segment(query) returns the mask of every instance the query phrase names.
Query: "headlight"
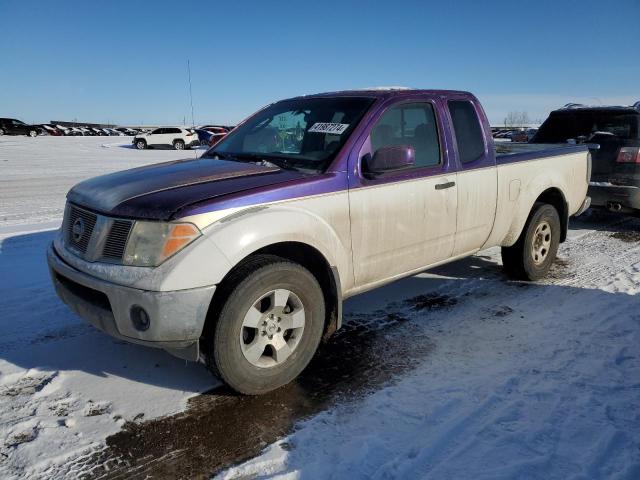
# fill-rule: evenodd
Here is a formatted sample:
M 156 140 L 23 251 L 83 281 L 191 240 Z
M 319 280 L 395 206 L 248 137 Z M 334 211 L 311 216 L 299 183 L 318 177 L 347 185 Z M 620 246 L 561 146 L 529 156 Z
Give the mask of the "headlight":
M 168 223 L 158 222 L 136 221 L 128 239 L 123 260 L 124 265 L 143 266 L 158 266 L 167 259 L 181 250 L 200 236 L 201 232 L 195 225 L 188 223 Z

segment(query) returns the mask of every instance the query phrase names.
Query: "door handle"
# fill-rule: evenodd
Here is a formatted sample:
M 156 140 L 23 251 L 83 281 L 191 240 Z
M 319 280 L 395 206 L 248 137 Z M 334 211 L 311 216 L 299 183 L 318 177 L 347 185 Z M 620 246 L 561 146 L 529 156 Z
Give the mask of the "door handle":
M 455 186 L 455 182 L 451 181 L 449 182 L 438 184 L 435 185 L 435 189 L 437 190 L 441 190 L 450 188 Z

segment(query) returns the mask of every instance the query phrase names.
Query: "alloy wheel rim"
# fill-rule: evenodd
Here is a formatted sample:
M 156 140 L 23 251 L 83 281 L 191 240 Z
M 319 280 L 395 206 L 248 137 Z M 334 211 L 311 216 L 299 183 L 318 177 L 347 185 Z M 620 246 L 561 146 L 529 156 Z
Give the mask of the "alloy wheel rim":
M 264 294 L 254 301 L 244 317 L 240 334 L 240 343 L 242 352 L 245 358 L 251 365 L 261 368 L 271 368 L 282 364 L 291 356 L 298 347 L 303 334 L 306 321 L 305 307 L 299 297 L 288 289 L 275 289 Z
M 550 224 L 544 220 L 537 226 L 533 236 L 532 249 L 531 253 L 533 260 L 536 265 L 542 264 L 548 256 L 550 250 L 552 233 Z

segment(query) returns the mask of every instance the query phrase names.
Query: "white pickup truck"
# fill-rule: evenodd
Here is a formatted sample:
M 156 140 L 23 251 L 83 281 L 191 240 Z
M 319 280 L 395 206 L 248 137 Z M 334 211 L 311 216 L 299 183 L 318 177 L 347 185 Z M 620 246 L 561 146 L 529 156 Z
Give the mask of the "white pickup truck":
M 63 225 L 48 252 L 50 271 L 58 294 L 79 316 L 116 338 L 164 349 L 184 359 L 202 360 L 236 391 L 258 395 L 292 381 L 309 363 L 321 340 L 341 326 L 341 308 L 343 299 L 434 266 L 465 257 L 488 247 L 501 246 L 505 271 L 513 278 L 533 281 L 545 275 L 554 259 L 560 242 L 566 240 L 569 217 L 583 212 L 590 205 L 586 195 L 590 171 L 590 154 L 585 146 L 572 146 L 496 156 L 486 116 L 476 97 L 466 92 L 425 90 L 375 90 L 338 92 L 299 97 L 271 104 L 246 120 L 200 158 L 160 164 L 97 177 L 78 184 L 69 193 Z

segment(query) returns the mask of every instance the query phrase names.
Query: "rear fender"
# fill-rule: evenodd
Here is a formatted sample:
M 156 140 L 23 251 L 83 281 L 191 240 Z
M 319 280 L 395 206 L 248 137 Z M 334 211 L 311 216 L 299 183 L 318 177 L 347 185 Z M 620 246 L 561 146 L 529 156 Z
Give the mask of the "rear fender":
M 564 193 L 568 188 L 561 172 L 548 170 L 538 174 L 529 182 L 523 185 L 522 179 L 514 180 L 507 180 L 500 186 L 504 190 L 499 197 L 505 200 L 499 203 L 496 226 L 496 231 L 485 246 L 498 245 L 507 247 L 515 244 L 522 232 L 535 203 L 545 191 L 555 188 L 561 193 L 566 205 L 566 198 Z M 558 213 L 562 218 L 562 212 Z

